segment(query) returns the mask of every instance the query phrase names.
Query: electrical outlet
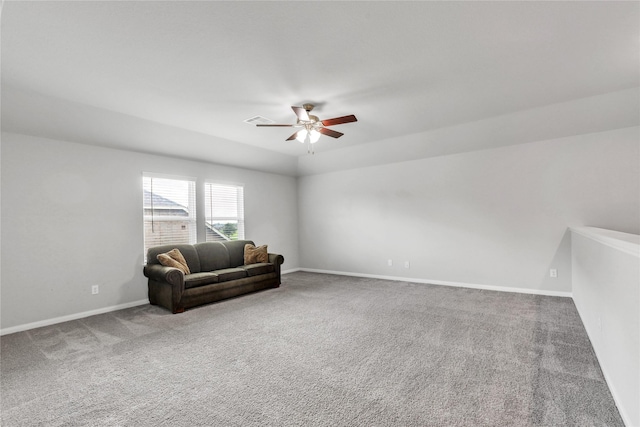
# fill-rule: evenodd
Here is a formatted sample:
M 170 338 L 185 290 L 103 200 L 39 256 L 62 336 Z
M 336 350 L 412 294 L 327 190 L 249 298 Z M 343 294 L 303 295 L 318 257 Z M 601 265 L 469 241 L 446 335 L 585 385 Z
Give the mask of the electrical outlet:
M 549 274 L 550 277 L 554 278 L 558 277 L 557 274 L 557 269 L 550 269 Z
M 91 292 L 94 296 L 95 295 L 99 293 L 99 285 L 93 285 L 91 288 Z
M 389 266 L 393 266 L 393 262 L 392 259 L 388 259 L 387 264 Z
M 407 269 L 411 268 L 410 267 L 410 263 L 409 261 L 405 261 L 404 263 L 404 267 Z

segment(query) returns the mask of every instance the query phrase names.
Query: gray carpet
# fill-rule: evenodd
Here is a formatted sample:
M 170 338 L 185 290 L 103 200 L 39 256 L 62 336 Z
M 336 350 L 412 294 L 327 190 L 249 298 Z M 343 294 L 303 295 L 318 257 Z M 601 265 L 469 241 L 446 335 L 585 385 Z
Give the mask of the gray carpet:
M 176 315 L 154 306 L 142 306 L 1 337 L 2 426 L 475 426 L 623 426 L 584 329 L 571 299 L 506 293 L 298 272 L 284 276 L 281 287 L 201 307 Z

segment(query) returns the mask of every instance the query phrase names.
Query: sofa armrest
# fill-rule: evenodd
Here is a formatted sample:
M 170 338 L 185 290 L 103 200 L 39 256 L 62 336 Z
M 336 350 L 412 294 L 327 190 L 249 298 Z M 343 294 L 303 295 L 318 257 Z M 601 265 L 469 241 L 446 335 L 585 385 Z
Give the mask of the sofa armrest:
M 282 265 L 284 261 L 284 257 L 280 254 L 268 253 L 268 262 L 274 264 L 276 273 L 277 275 L 277 287 L 281 284 L 281 265 Z
M 284 258 L 282 255 L 278 254 L 269 253 L 268 256 L 268 262 L 271 263 L 275 264 L 278 266 L 284 263 Z
M 183 272 L 176 268 L 172 267 L 165 266 L 158 264 L 147 264 L 144 268 L 144 275 L 149 278 L 156 281 L 161 282 L 166 282 L 172 285 L 183 286 L 184 282 L 184 276 Z

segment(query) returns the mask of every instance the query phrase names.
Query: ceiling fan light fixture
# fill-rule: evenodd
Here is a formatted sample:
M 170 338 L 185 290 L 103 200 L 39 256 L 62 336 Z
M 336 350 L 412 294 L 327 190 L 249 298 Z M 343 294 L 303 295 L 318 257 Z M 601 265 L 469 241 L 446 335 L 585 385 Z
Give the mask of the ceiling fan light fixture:
M 327 128 L 330 126 L 338 125 L 357 121 L 356 115 L 348 115 L 325 120 L 320 120 L 317 116 L 309 114 L 314 107 L 312 104 L 304 104 L 303 107 L 290 106 L 297 117 L 296 124 L 259 123 L 255 126 L 280 127 L 290 127 L 301 128 L 299 130 L 287 138 L 286 141 L 291 141 L 295 139 L 301 143 L 307 143 L 308 152 L 314 155 L 314 150 L 313 146 L 319 139 L 321 135 L 337 138 L 342 137 L 343 133 Z M 255 121 L 255 118 L 250 119 Z

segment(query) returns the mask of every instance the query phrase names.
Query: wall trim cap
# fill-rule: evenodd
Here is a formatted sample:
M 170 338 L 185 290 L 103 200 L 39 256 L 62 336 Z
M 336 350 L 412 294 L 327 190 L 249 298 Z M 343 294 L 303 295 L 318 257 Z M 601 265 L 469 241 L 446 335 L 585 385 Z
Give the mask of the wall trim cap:
M 640 258 L 640 235 L 633 234 L 594 227 L 570 227 L 571 231 L 578 234 L 623 252 Z

